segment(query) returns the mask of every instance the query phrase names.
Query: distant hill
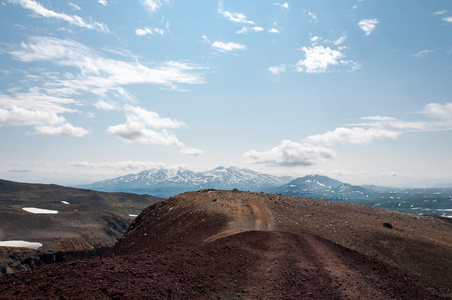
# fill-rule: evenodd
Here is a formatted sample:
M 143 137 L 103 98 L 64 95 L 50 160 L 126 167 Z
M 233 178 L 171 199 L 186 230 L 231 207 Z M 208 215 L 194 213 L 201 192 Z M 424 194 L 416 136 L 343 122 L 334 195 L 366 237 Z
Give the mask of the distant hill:
M 326 176 L 318 175 L 310 175 L 295 179 L 284 185 L 270 190 L 275 193 L 321 199 L 349 201 L 356 200 L 361 200 L 365 199 L 367 195 L 371 193 L 371 191 L 365 188 L 359 186 L 355 186 L 332 179 Z
M 441 184 L 437 184 L 432 187 L 433 188 L 452 188 L 452 183 L 439 183 Z
M 140 195 L 125 193 L 108 193 L 82 189 L 71 188 L 50 184 L 31 184 L 0 180 L 0 237 L 1 245 L 10 245 L 15 241 L 25 247 L 29 245 L 37 245 L 37 250 L 21 248 L 0 247 L 0 275 L 10 274 L 20 270 L 30 269 L 45 263 L 68 260 L 76 258 L 93 256 L 103 252 L 115 244 L 118 239 L 125 233 L 131 221 L 145 208 L 163 199 L 147 195 Z

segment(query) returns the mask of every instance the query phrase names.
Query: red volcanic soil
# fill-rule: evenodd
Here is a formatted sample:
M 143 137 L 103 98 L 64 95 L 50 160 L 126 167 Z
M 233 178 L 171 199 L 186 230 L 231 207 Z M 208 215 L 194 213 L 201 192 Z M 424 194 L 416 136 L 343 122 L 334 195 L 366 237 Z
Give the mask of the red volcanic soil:
M 450 223 L 433 218 L 422 218 L 361 206 L 292 197 L 233 191 L 201 191 L 182 194 L 147 208 L 133 223 L 124 238 L 104 257 L 45 266 L 37 270 L 24 272 L 0 279 L 0 299 L 48 298 L 65 299 L 452 299 L 449 268 L 451 264 Z M 385 228 L 381 222 L 374 223 L 375 218 L 393 224 L 395 229 Z M 417 261 L 416 251 L 420 251 L 428 265 Z M 419 228 L 411 228 L 411 222 L 418 222 Z M 400 250 L 410 246 L 409 255 Z M 334 233 L 335 239 L 330 237 L 330 232 Z M 398 248 L 392 242 L 397 240 Z

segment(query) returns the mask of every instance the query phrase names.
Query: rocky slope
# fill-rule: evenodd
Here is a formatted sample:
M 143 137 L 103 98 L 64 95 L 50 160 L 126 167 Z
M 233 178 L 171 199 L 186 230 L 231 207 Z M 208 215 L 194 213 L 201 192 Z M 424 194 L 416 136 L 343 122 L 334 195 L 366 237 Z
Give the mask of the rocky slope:
M 452 225 L 447 218 L 408 215 L 364 206 L 286 196 L 234 191 L 203 190 L 181 194 L 147 208 L 132 223 L 127 233 L 114 248 L 101 258 L 52 265 L 0 279 L 0 296 L 10 299 L 34 296 L 39 298 L 154 299 L 448 299 L 452 298 L 450 276 L 452 269 Z
M 0 240 L 2 244 L 12 241 L 24 241 L 40 245 L 39 249 L 0 247 L 0 272 L 2 276 L 20 271 L 37 267 L 47 263 L 72 260 L 85 257 L 92 257 L 104 252 L 113 246 L 119 238 L 123 236 L 134 217 L 129 215 L 138 214 L 146 207 L 163 199 L 145 195 L 138 195 L 122 193 L 105 193 L 64 187 L 55 185 L 29 184 L 0 180 Z

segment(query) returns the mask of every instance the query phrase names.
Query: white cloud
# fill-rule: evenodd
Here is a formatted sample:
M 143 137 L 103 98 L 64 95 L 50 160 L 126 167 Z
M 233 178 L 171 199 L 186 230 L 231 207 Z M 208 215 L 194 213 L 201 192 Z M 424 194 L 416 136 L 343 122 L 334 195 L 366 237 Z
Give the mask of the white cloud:
M 77 137 L 82 137 L 88 134 L 90 132 L 81 127 L 76 127 L 68 123 L 65 123 L 60 125 L 55 126 L 41 125 L 35 127 L 36 131 L 41 134 L 52 135 L 67 135 Z
M 244 15 L 245 14 L 232 12 L 219 10 L 217 11 L 229 20 L 236 23 L 251 24 L 256 24 L 252 21 L 248 20 L 246 16 Z
M 75 10 L 81 10 L 80 6 L 77 5 L 71 2 L 70 1 L 69 6 L 70 6 Z
M 77 137 L 82 137 L 90 132 L 81 127 L 76 127 L 67 122 L 61 113 L 78 112 L 65 106 L 76 102 L 71 99 L 65 99 L 39 93 L 37 90 L 29 93 L 17 93 L 11 96 L 0 94 L 0 126 L 34 126 L 36 133 L 54 135 L 69 135 Z
M 84 161 L 79 162 L 70 162 L 66 163 L 67 166 L 83 168 L 100 169 L 110 169 L 128 171 L 146 170 L 150 169 L 159 168 L 170 168 L 166 165 L 161 163 L 157 163 L 150 161 L 130 161 L 108 162 L 92 163 Z
M 448 130 L 452 130 L 452 103 L 438 104 L 440 103 L 429 103 L 423 108 L 422 113 L 434 119 L 431 121 L 406 121 L 387 116 L 372 116 L 360 118 L 365 122 L 347 125 L 352 127 L 340 127 L 328 132 L 321 134 L 308 136 L 304 141 L 309 143 L 331 145 L 335 143 L 367 144 L 374 140 L 393 139 L 397 139 L 403 134 L 410 132 L 441 131 Z
M 333 44 L 338 45 L 342 44 L 346 39 L 348 37 L 345 35 L 341 37 L 340 38 L 334 41 L 333 40 Z
M 315 14 L 310 11 L 304 10 L 304 13 L 308 14 L 311 18 L 312 19 L 308 22 L 314 23 L 317 23 L 318 22 L 318 18 L 316 14 Z
M 100 100 L 94 104 L 96 108 L 103 110 L 110 111 L 115 110 L 116 106 L 112 104 L 102 100 Z
M 249 32 L 249 31 L 260 32 L 264 30 L 264 28 L 257 26 L 253 27 L 241 27 L 243 28 L 235 32 L 238 34 L 243 34 Z
M 133 60 L 131 62 L 111 59 L 77 42 L 70 40 L 64 40 L 48 37 L 34 37 L 27 43 L 22 43 L 18 49 L 9 52 L 15 59 L 25 63 L 32 62 L 50 62 L 66 69 L 61 72 L 50 72 L 40 69 L 39 74 L 33 75 L 34 69 L 30 68 L 25 75 L 25 79 L 20 81 L 20 86 L 13 87 L 8 94 L 0 94 L 0 126 L 33 126 L 37 133 L 53 135 L 69 135 L 80 137 L 90 133 L 86 129 L 72 125 L 65 119 L 64 114 L 71 113 L 78 113 L 83 104 L 77 101 L 72 97 L 82 98 L 90 102 L 99 109 L 108 110 L 116 109 L 119 103 L 130 100 L 131 96 L 122 86 L 133 84 L 154 84 L 176 89 L 178 84 L 198 84 L 204 82 L 201 76 L 196 73 L 201 67 L 184 62 L 171 61 L 150 67 Z M 85 110 L 85 116 L 90 116 L 89 112 Z M 27 83 L 32 87 L 27 89 Z
M 107 0 L 98 0 L 98 4 L 99 3 L 105 6 L 109 3 L 108 2 Z
M 278 6 L 282 6 L 280 7 L 288 10 L 289 9 L 289 5 L 288 2 L 283 2 L 285 3 L 274 3 L 274 5 Z
M 142 29 L 138 29 L 138 27 L 135 31 L 135 34 L 139 36 L 143 36 L 148 34 L 153 35 L 151 34 L 157 33 L 161 35 L 165 34 L 163 29 L 155 28 L 150 28 L 146 27 Z
M 109 92 L 113 92 L 120 97 L 124 97 L 124 91 L 120 86 L 125 85 L 142 83 L 164 85 L 174 89 L 177 84 L 198 84 L 204 82 L 200 75 L 192 73 L 202 68 L 198 66 L 183 62 L 170 61 L 152 68 L 135 61 L 130 62 L 106 58 L 102 55 L 79 43 L 71 40 L 63 40 L 50 37 L 33 37 L 30 43 L 22 43 L 20 49 L 9 53 L 22 62 L 43 61 L 50 61 L 60 66 L 77 68 L 81 74 L 76 73 L 69 79 L 65 78 L 54 82 L 52 88 L 52 93 L 63 93 L 76 94 L 82 91 L 102 96 Z
M 250 150 L 242 155 L 247 163 L 259 164 L 263 164 L 271 166 L 308 166 L 325 162 L 335 156 L 335 152 L 332 150 L 324 147 L 314 146 L 310 144 L 304 143 L 303 144 L 290 141 L 291 140 L 283 140 L 278 146 L 264 152 L 259 152 L 254 150 Z
M 286 71 L 286 67 L 285 65 L 281 65 L 279 66 L 273 66 L 269 67 L 269 70 L 272 74 L 277 75 Z
M 275 28 L 271 28 L 271 29 L 267 31 L 270 33 L 275 33 L 279 34 L 281 32 L 279 30 Z
M 452 23 L 452 16 L 448 16 L 450 17 L 446 17 L 442 19 L 444 21 L 450 23 Z
M 312 43 L 316 43 L 317 42 L 321 39 L 320 38 L 319 36 L 314 36 L 310 38 L 310 40 Z
M 228 52 L 238 50 L 243 50 L 247 47 L 245 45 L 237 43 L 231 42 L 223 43 L 225 42 L 220 41 L 216 41 L 211 44 L 213 48 L 221 52 Z
M 305 59 L 297 62 L 296 67 L 296 71 L 305 71 L 308 73 L 319 73 L 326 72 L 330 65 L 337 65 L 341 63 L 339 59 L 346 56 L 337 50 L 332 50 L 330 47 L 316 46 L 314 47 L 303 47 L 302 49 L 305 54 Z
M 46 8 L 40 3 L 33 0 L 11 0 L 12 3 L 18 4 L 22 6 L 23 8 L 32 10 L 35 13 L 43 17 L 48 18 L 53 18 L 63 20 L 73 25 L 80 27 L 99 30 L 105 32 L 109 32 L 108 27 L 104 24 L 99 22 L 89 23 L 79 16 L 75 15 L 70 16 L 66 14 L 52 11 Z
M 175 129 L 187 126 L 184 122 L 167 118 L 162 118 L 156 113 L 139 107 L 127 105 L 125 108 L 126 114 L 126 122 L 122 124 L 111 126 L 106 131 L 116 136 L 123 141 L 128 142 L 137 142 L 145 144 L 150 144 L 168 146 L 175 146 L 181 148 L 181 152 L 187 155 L 194 156 L 200 155 L 202 151 L 192 148 L 187 148 L 182 142 L 181 143 L 170 129 Z
M 160 8 L 163 4 L 168 3 L 169 3 L 169 0 L 143 0 L 142 2 L 146 9 L 147 9 L 152 12 L 153 12 Z
M 422 112 L 426 114 L 431 117 L 441 119 L 447 120 L 451 120 L 452 122 L 452 103 L 447 103 L 443 105 L 438 103 L 428 103 L 424 108 Z
M 430 53 L 433 53 L 433 50 L 424 50 L 420 51 L 413 55 L 413 57 L 417 58 L 421 58 L 426 56 Z
M 367 36 L 371 34 L 376 27 L 376 25 L 380 22 L 376 19 L 362 19 L 358 24 L 361 29 L 365 32 L 365 36 Z
M 196 148 L 182 147 L 181 149 L 181 153 L 186 154 L 184 155 L 195 157 L 199 156 L 204 152 Z
M 309 143 L 318 143 L 322 144 L 331 145 L 338 142 L 345 142 L 355 144 L 367 144 L 373 140 L 380 139 L 397 139 L 401 134 L 401 132 L 387 130 L 385 129 L 372 127 L 367 129 L 358 127 L 351 128 L 339 127 L 332 131 L 317 135 L 313 135 L 306 138 L 305 141 Z
M 446 10 L 440 10 L 442 11 L 438 11 L 432 14 L 435 16 L 439 15 L 443 15 L 449 12 Z

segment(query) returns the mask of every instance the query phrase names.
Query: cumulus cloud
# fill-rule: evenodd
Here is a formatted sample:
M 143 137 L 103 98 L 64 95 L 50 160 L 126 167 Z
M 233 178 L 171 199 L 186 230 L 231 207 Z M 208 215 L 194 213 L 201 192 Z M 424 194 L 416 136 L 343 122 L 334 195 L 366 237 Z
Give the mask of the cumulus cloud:
M 376 19 L 362 19 L 358 24 L 361 29 L 365 32 L 365 36 L 367 36 L 371 34 L 376 27 L 376 25 L 380 22 Z
M 289 9 L 289 5 L 288 2 L 283 2 L 285 3 L 274 3 L 274 5 L 279 6 L 282 8 L 286 9 L 287 10 Z
M 242 155 L 247 163 L 260 164 L 264 164 L 270 166 L 292 166 L 303 165 L 307 166 L 322 163 L 335 157 L 335 152 L 331 149 L 317 145 L 325 145 L 329 147 L 337 143 L 366 144 L 378 140 L 396 140 L 402 135 L 409 132 L 435 131 L 452 130 L 452 103 L 441 104 L 437 103 L 430 103 L 425 106 L 421 112 L 429 117 L 433 118 L 433 121 L 407 121 L 388 116 L 369 116 L 360 118 L 360 122 L 356 124 L 351 124 L 337 128 L 322 134 L 312 135 L 307 137 L 300 143 L 285 140 L 279 145 L 267 151 L 259 152 L 255 150 L 250 150 Z
M 355 144 L 367 144 L 373 140 L 380 139 L 397 139 L 401 134 L 401 132 L 392 131 L 384 129 L 378 128 L 365 128 L 355 127 L 351 128 L 339 127 L 332 131 L 323 134 L 313 135 L 306 138 L 305 141 L 310 143 L 331 145 L 338 142 L 345 142 Z
M 176 129 L 187 126 L 184 122 L 167 118 L 162 118 L 155 112 L 146 110 L 140 107 L 128 105 L 125 107 L 126 115 L 126 122 L 122 124 L 111 126 L 106 131 L 114 135 L 123 141 L 128 142 L 137 142 L 145 144 L 151 144 L 167 146 L 175 146 L 181 148 L 182 153 L 193 156 L 199 156 L 202 152 L 201 150 L 186 147 L 183 143 L 179 141 L 175 135 L 170 129 Z
M 240 13 L 230 12 L 228 11 L 218 10 L 219 13 L 229 20 L 235 23 L 250 24 L 256 24 L 252 21 L 247 19 L 247 18 L 244 14 Z
M 444 21 L 450 23 L 452 23 L 452 16 L 448 16 L 450 17 L 446 17 L 442 19 Z
M 99 3 L 105 6 L 108 4 L 107 0 L 98 0 L 98 4 Z
M 286 67 L 285 65 L 281 65 L 279 66 L 273 66 L 269 67 L 269 70 L 272 74 L 277 75 L 286 71 Z
M 163 4 L 168 3 L 169 3 L 169 0 L 143 0 L 142 2 L 146 9 L 147 9 L 152 12 L 154 12 L 160 8 Z
M 451 120 L 452 122 L 452 103 L 441 104 L 437 103 L 429 103 L 424 107 L 422 112 L 426 114 L 431 117 L 441 119 L 447 120 Z
M 275 33 L 279 34 L 281 32 L 279 30 L 275 28 L 272 28 L 267 31 L 270 33 Z
M 54 126 L 44 125 L 39 125 L 35 127 L 36 131 L 41 134 L 52 135 L 67 135 L 77 137 L 82 137 L 89 133 L 90 132 L 81 127 L 76 127 L 66 122 L 63 124 Z
M 308 136 L 304 141 L 309 143 L 330 145 L 338 143 L 367 144 L 375 140 L 393 139 L 397 139 L 403 134 L 410 132 L 441 131 L 448 130 L 452 130 L 452 103 L 447 103 L 443 104 L 437 103 L 430 103 L 425 105 L 421 112 L 434 120 L 426 121 L 419 120 L 413 121 L 406 121 L 387 116 L 377 116 L 361 117 L 362 122 L 355 124 L 349 124 L 348 127 L 339 127 L 331 131 L 321 134 Z
M 135 31 L 135 34 L 139 36 L 149 35 L 153 35 L 155 33 L 162 35 L 165 33 L 163 29 L 155 28 L 150 28 L 146 27 L 142 29 L 137 28 Z
M 211 45 L 213 48 L 221 52 L 229 52 L 237 50 L 243 50 L 247 47 L 245 45 L 237 43 L 231 42 L 227 42 L 227 43 L 220 41 L 216 41 L 211 44 Z
M 111 59 L 77 42 L 70 40 L 64 40 L 51 37 L 32 37 L 28 43 L 23 43 L 14 50 L 9 52 L 15 59 L 25 63 L 34 62 L 48 62 L 65 68 L 64 72 L 52 73 L 39 70 L 39 74 L 33 75 L 34 69 L 30 68 L 21 84 L 0 95 L 0 125 L 21 126 L 33 126 L 37 133 L 52 135 L 69 135 L 80 137 L 90 133 L 86 129 L 75 126 L 67 121 L 64 115 L 70 113 L 80 113 L 81 103 L 73 97 L 88 99 L 95 97 L 92 104 L 97 108 L 107 111 L 117 109 L 119 103 L 130 100 L 131 96 L 123 87 L 132 84 L 153 84 L 178 89 L 178 84 L 197 84 L 205 82 L 198 72 L 201 67 L 185 62 L 170 61 L 150 66 L 140 63 L 135 60 L 127 61 Z M 85 112 L 85 116 L 92 117 L 93 113 Z M 32 87 L 27 89 L 27 81 Z M 134 111 L 135 115 L 140 115 L 139 111 Z
M 270 150 L 262 152 L 251 150 L 242 155 L 247 163 L 260 164 L 264 164 L 270 166 L 283 166 L 287 167 L 294 166 L 308 166 L 325 162 L 335 156 L 335 152 L 333 150 L 323 147 L 316 146 L 306 143 L 298 143 L 287 140 L 283 140 L 278 146 L 273 148 Z
M 341 63 L 340 59 L 346 56 L 337 50 L 334 50 L 328 47 L 318 46 L 313 47 L 303 47 L 302 49 L 305 54 L 305 59 L 297 62 L 296 67 L 296 71 L 300 72 L 305 71 L 308 73 L 319 73 L 326 72 L 331 65 L 337 65 Z
M 75 15 L 69 15 L 62 13 L 55 12 L 46 8 L 40 3 L 33 0 L 11 0 L 12 3 L 18 4 L 22 6 L 23 8 L 32 10 L 36 14 L 46 18 L 53 18 L 65 21 L 75 26 L 91 29 L 94 29 L 105 32 L 109 32 L 108 27 L 104 24 L 99 22 L 89 23 L 79 16 Z
M 36 133 L 52 135 L 69 135 L 77 137 L 82 137 L 90 132 L 82 127 L 76 127 L 69 123 L 61 114 L 78 111 L 74 109 L 68 108 L 67 105 L 74 104 L 74 100 L 67 98 L 65 99 L 39 93 L 37 90 L 29 93 L 17 93 L 13 95 L 6 95 L 0 94 L 0 126 L 34 126 Z
M 102 100 L 100 100 L 94 104 L 96 108 L 103 110 L 109 111 L 114 110 L 115 110 L 115 105 L 112 104 Z
M 255 27 L 241 27 L 243 28 L 235 32 L 238 34 L 242 34 L 247 33 L 251 31 L 252 32 L 260 32 L 264 30 L 264 28 L 257 26 L 253 26 Z

